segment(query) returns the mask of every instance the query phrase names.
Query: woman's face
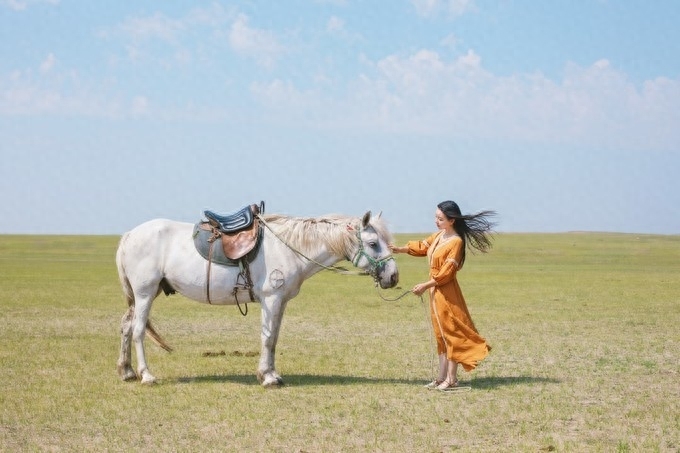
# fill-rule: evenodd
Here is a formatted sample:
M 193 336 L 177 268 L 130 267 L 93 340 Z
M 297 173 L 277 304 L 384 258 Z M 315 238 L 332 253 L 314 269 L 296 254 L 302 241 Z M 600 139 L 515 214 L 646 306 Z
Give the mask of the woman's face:
M 435 213 L 435 223 L 438 229 L 443 230 L 451 229 L 455 220 L 449 220 L 440 209 L 437 209 Z

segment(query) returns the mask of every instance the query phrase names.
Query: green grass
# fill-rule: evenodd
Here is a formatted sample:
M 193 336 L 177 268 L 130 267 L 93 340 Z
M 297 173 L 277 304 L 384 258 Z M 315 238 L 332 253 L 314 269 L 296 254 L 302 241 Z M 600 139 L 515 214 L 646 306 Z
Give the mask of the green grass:
M 477 327 L 493 346 L 492 354 L 472 373 L 461 372 L 462 381 L 473 387 L 469 393 L 447 394 L 422 389 L 433 373 L 432 342 L 428 328 L 426 307 L 412 294 L 394 302 L 382 301 L 369 278 L 322 272 L 305 283 L 300 295 L 288 305 L 277 351 L 277 367 L 288 385 L 276 390 L 261 389 L 255 377 L 259 348 L 259 306 L 251 304 L 248 316 L 243 318 L 236 307 L 210 307 L 178 297 L 159 297 L 151 314 L 155 325 L 176 350 L 169 355 L 147 341 L 149 366 L 160 382 L 153 386 L 121 382 L 116 373 L 120 320 L 125 308 L 114 265 L 117 237 L 0 236 L 0 451 L 265 451 L 307 452 L 348 451 L 422 452 L 475 451 L 680 451 L 680 236 L 574 233 L 570 234 L 499 234 L 491 254 L 469 256 L 459 279 Z M 398 254 L 402 288 L 381 293 L 393 298 L 427 276 L 425 260 Z M 417 236 L 397 235 L 399 244 Z

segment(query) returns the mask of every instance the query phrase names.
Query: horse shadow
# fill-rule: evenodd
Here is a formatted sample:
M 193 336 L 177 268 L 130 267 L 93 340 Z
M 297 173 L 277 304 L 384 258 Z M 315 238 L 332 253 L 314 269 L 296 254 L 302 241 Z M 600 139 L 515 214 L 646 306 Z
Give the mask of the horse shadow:
M 409 379 L 379 378 L 356 376 L 336 375 L 300 374 L 289 374 L 284 377 L 284 387 L 359 385 L 422 385 L 425 379 Z M 489 376 L 460 381 L 462 386 L 470 386 L 475 389 L 486 390 L 509 386 L 548 384 L 560 384 L 560 380 L 547 377 L 525 376 Z M 220 375 L 189 376 L 166 380 L 166 382 L 179 384 L 202 383 L 231 383 L 250 386 L 260 386 L 254 375 L 250 374 L 226 374 Z
M 562 382 L 558 379 L 547 377 L 525 376 L 494 376 L 474 378 L 467 382 L 461 381 L 461 384 L 465 385 L 469 385 L 476 389 L 492 389 L 507 386 L 527 385 L 550 384 L 558 384 Z

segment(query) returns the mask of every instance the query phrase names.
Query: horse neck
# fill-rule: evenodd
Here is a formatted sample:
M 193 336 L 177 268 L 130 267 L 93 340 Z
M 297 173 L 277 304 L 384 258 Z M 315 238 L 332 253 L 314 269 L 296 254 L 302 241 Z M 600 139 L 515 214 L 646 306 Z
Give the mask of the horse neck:
M 280 225 L 275 232 L 286 245 L 297 253 L 304 256 L 310 260 L 310 266 L 320 267 L 312 262 L 314 261 L 328 267 L 344 259 L 351 259 L 350 254 L 355 241 L 353 236 L 346 227 L 356 221 L 355 219 L 340 217 L 330 217 L 328 218 L 289 218 L 284 222 L 276 222 Z

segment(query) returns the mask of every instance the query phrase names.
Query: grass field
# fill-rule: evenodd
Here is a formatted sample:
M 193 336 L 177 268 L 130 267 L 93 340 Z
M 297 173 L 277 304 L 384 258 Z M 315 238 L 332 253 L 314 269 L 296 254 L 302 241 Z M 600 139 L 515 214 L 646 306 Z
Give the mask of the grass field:
M 160 382 L 152 386 L 121 382 L 116 373 L 120 320 L 125 308 L 114 265 L 117 237 L 0 236 L 0 451 L 187 451 L 374 452 L 525 451 L 680 452 L 680 236 L 574 233 L 569 234 L 499 234 L 490 255 L 470 255 L 459 278 L 477 327 L 493 346 L 492 354 L 472 373 L 461 372 L 461 380 L 473 390 L 456 394 L 428 391 L 421 387 L 433 376 L 433 353 L 425 306 L 412 294 L 394 302 L 382 301 L 369 278 L 322 272 L 305 283 L 300 295 L 288 305 L 277 352 L 277 365 L 287 385 L 280 389 L 264 390 L 255 379 L 259 348 L 259 306 L 250 304 L 250 313 L 243 318 L 236 307 L 209 307 L 175 296 L 158 298 L 151 313 L 155 326 L 175 349 L 170 355 L 147 342 L 149 366 Z M 426 261 L 398 254 L 402 288 L 381 293 L 392 298 L 426 277 Z M 397 235 L 400 244 L 413 236 Z

